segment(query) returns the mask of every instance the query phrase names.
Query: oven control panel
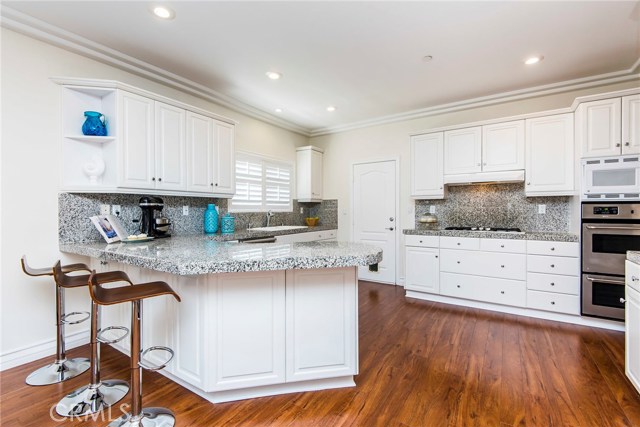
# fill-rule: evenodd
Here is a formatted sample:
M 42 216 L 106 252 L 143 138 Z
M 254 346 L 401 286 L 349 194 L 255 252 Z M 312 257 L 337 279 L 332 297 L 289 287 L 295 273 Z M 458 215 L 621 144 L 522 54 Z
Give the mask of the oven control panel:
M 593 214 L 596 215 L 618 215 L 618 206 L 594 206 L 593 209 Z
M 583 221 L 586 219 L 609 219 L 612 221 L 620 220 L 631 221 L 640 221 L 640 203 L 582 203 L 582 217 Z

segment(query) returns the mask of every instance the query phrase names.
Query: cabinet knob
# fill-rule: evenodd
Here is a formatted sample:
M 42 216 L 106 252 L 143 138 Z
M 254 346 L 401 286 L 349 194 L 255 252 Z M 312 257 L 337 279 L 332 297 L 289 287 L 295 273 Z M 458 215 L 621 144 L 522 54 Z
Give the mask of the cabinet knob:
M 391 222 L 395 221 L 394 220 L 394 217 L 390 217 L 389 220 Z
M 462 286 L 458 285 L 457 284 L 457 288 L 460 288 Z
M 619 299 L 620 303 L 625 304 L 626 302 L 625 298 L 621 298 Z
M 616 147 L 620 147 L 622 145 L 620 143 L 616 143 Z
M 216 188 L 218 185 L 218 183 L 215 183 Z
M 506 266 L 502 265 L 501 264 L 501 268 L 504 268 Z
M 555 247 L 551 247 L 550 249 L 551 251 L 555 251 Z
M 157 179 L 154 177 L 153 176 L 151 180 L 154 181 Z
M 435 258 L 438 258 L 438 255 L 435 255 Z
M 627 142 L 626 141 L 625 146 L 630 146 L 630 144 L 631 143 Z
M 459 246 L 462 244 L 459 242 L 457 242 L 457 245 Z
M 158 178 L 158 181 L 161 182 L 162 180 L 162 178 Z
M 501 294 L 505 294 L 505 291 L 501 291 Z
M 555 268 L 555 265 L 553 264 L 550 265 L 551 268 Z
M 421 240 L 418 242 L 423 243 L 423 241 Z
M 440 189 L 442 190 L 443 188 L 441 185 Z
M 527 185 L 531 185 L 531 183 L 529 182 L 527 182 Z
M 458 261 L 457 260 L 457 264 L 460 264 L 462 262 Z
M 500 247 L 503 248 L 505 247 L 503 243 Z
M 555 283 L 553 282 L 550 283 L 551 286 L 555 286 Z
M 394 229 L 393 227 L 387 227 L 389 228 L 384 228 L 391 231 L 395 230 Z
M 103 260 L 101 260 L 100 263 L 102 265 L 106 265 L 109 263 Z
M 211 183 L 210 186 L 214 186 L 214 183 Z
M 551 301 L 551 305 L 555 305 L 555 301 Z
M 631 280 L 632 282 L 636 282 L 640 280 L 640 278 L 636 276 L 632 276 Z

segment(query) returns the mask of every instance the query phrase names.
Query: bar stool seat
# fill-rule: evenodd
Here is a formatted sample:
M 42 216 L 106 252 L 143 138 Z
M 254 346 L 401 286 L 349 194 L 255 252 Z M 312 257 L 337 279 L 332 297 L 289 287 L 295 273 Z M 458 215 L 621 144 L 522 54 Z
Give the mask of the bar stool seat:
M 89 358 L 79 358 L 67 359 L 65 351 L 65 337 L 64 330 L 66 324 L 75 324 L 83 322 L 89 318 L 88 312 L 73 312 L 65 314 L 64 288 L 56 284 L 56 358 L 54 362 L 38 369 L 28 375 L 25 381 L 28 385 L 37 386 L 55 384 L 72 378 L 88 370 L 90 366 Z M 34 268 L 28 265 L 26 256 L 21 257 L 21 266 L 24 273 L 32 277 L 53 276 L 53 268 Z M 61 270 L 66 273 L 77 272 L 83 272 L 90 273 L 91 271 L 87 265 L 80 263 L 75 263 L 61 266 Z M 86 275 L 83 279 L 75 279 L 69 287 L 88 286 Z M 73 315 L 87 315 L 84 319 L 71 320 Z
M 109 305 L 127 302 L 131 302 L 132 306 L 131 325 L 131 351 L 130 355 L 131 385 L 132 402 L 130 412 L 111 422 L 108 427 L 160 427 L 172 427 L 175 423 L 175 416 L 169 409 L 158 407 L 142 408 L 142 391 L 141 386 L 142 376 L 141 367 L 147 366 L 141 360 L 141 354 L 156 349 L 167 351 L 173 355 L 173 351 L 165 347 L 153 347 L 144 352 L 141 351 L 141 339 L 142 301 L 145 299 L 165 295 L 172 295 L 179 303 L 180 297 L 167 283 L 159 281 L 144 283 L 126 287 L 102 288 L 100 277 L 93 272 L 89 280 L 89 288 L 93 301 L 101 305 Z M 168 361 L 163 364 L 151 369 L 162 369 Z

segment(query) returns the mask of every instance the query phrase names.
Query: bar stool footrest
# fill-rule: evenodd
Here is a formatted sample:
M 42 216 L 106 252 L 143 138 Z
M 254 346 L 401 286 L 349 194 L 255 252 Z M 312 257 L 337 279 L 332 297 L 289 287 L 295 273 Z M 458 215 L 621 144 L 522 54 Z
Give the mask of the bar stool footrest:
M 91 315 L 90 312 L 86 311 L 81 311 L 83 312 L 72 312 L 65 314 L 61 316 L 61 320 L 63 324 L 69 324 L 69 325 L 82 323 L 83 322 L 89 319 Z M 77 320 L 68 320 L 69 317 L 73 316 L 77 316 L 82 315 L 86 316 Z
M 139 366 L 145 369 L 153 371 L 161 370 L 172 360 L 174 356 L 174 352 L 171 348 L 163 346 L 152 346 L 141 352 L 140 357 Z M 153 351 L 163 351 L 169 353 L 169 358 L 165 361 L 159 365 L 155 365 L 149 362 L 144 360 L 145 355 Z
M 129 328 L 122 326 L 110 326 L 105 328 L 102 328 L 97 332 L 96 337 L 97 341 L 104 344 L 113 344 L 118 342 L 122 340 L 128 336 L 130 331 Z M 124 331 L 122 335 L 114 339 L 109 339 L 104 337 L 104 334 L 109 331 Z

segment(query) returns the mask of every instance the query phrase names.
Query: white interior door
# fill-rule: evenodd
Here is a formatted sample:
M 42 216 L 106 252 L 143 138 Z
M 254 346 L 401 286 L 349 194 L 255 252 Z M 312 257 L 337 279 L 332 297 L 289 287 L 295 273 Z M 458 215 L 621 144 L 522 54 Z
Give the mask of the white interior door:
M 383 260 L 378 265 L 378 272 L 370 272 L 368 267 L 359 267 L 358 275 L 359 279 L 392 284 L 396 284 L 396 246 L 398 225 L 397 220 L 397 203 L 396 160 L 353 164 L 353 185 L 352 192 L 354 225 L 354 241 L 373 244 L 383 249 Z

